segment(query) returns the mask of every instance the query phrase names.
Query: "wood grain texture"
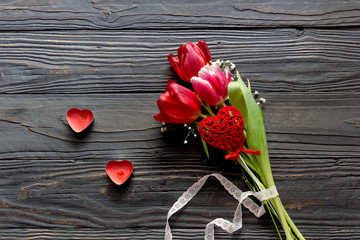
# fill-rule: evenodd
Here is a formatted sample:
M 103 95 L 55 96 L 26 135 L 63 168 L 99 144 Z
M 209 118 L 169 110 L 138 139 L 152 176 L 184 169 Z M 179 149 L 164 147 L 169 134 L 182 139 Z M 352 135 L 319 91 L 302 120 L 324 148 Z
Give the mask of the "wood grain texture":
M 244 78 L 250 78 L 253 87 L 260 91 L 273 92 L 326 92 L 359 91 L 360 71 L 360 32 L 355 29 L 341 30 L 328 30 L 312 29 L 301 31 L 294 29 L 232 31 L 228 30 L 194 31 L 181 32 L 177 31 L 76 31 L 21 33 L 4 33 L 0 35 L 0 93 L 118 93 L 163 92 L 167 78 L 179 79 L 166 59 L 169 53 L 176 53 L 178 47 L 187 42 L 201 40 L 207 41 L 214 60 L 219 59 L 229 59 L 233 61 Z
M 160 125 L 151 116 L 158 112 L 155 101 L 164 90 L 168 77 L 181 82 L 167 61 L 167 55 L 175 52 L 181 44 L 203 40 L 207 42 L 214 59 L 233 60 L 243 77 L 251 80 L 253 90 L 260 90 L 260 97 L 265 97 L 264 114 L 274 178 L 282 200 L 290 215 L 307 239 L 360 239 L 360 163 L 360 23 L 360 2 L 356 0 L 278 1 L 173 1 L 58 0 L 48 1 L 20 0 L 2 0 L 0 4 L 0 239 L 163 239 L 166 212 L 182 193 L 202 176 L 215 172 L 223 174 L 242 189 L 247 190 L 238 165 L 224 160 L 221 152 L 211 148 L 211 158 L 207 159 L 197 139 L 190 138 L 187 145 L 182 144 L 186 131 L 178 129 L 161 134 Z M 217 217 L 232 219 L 237 204 L 216 180 L 211 179 L 186 208 L 172 217 L 170 222 L 176 239 L 203 239 L 203 229 L 208 222 Z M 216 239 L 279 239 L 268 214 L 258 219 L 244 210 L 244 228 L 232 235 L 227 234 L 216 228 Z M 84 137 L 75 137 L 64 117 L 70 107 L 87 108 L 94 112 L 96 121 Z M 104 169 L 106 161 L 128 159 L 133 162 L 135 170 L 129 182 L 119 188 L 108 179 Z
M 36 229 L 24 229 L 21 233 L 15 232 L 12 230 L 4 230 L 0 239 L 12 240 L 15 239 L 60 239 L 97 239 L 146 239 L 157 240 L 163 238 L 163 231 L 144 228 L 134 230 L 134 229 L 125 232 L 120 230 L 97 230 L 93 229 L 77 230 L 57 230 L 56 232 L 45 229 L 44 230 Z M 229 237 L 229 235 L 224 233 L 220 230 L 215 231 L 215 239 L 231 239 L 235 240 L 256 239 L 272 240 L 276 237 L 267 229 L 262 229 L 261 231 L 257 231 L 257 229 L 250 229 L 242 230 L 242 234 L 235 233 L 233 237 Z M 359 230 L 354 228 L 352 232 L 342 229 L 335 230 L 325 227 L 321 230 L 313 230 L 315 236 L 306 238 L 309 239 L 322 239 L 324 231 L 329 232 L 329 237 L 325 238 L 330 240 L 347 239 L 356 239 L 359 235 Z M 204 234 L 203 230 L 187 229 L 182 229 L 180 230 L 173 230 L 174 239 L 182 239 L 186 240 L 199 239 Z M 246 237 L 244 237 L 244 233 L 246 233 Z
M 0 30 L 48 30 L 71 29 L 179 29 L 196 28 L 200 29 L 217 27 L 222 28 L 284 27 L 322 27 L 359 26 L 360 16 L 360 4 L 357 0 L 338 1 L 334 0 L 304 1 L 289 0 L 269 1 L 260 0 L 252 1 L 183 1 L 141 1 L 83 0 L 74 1 L 64 0 L 56 0 L 49 3 L 45 1 L 21 0 L 7 0 L 0 3 Z
M 22 95 L 0 94 L 0 127 L 1 131 L 0 146 L 0 233 L 8 239 L 15 238 L 19 235 L 17 231 L 9 232 L 8 228 L 21 229 L 26 228 L 25 235 L 37 238 L 53 237 L 60 239 L 67 236 L 90 239 L 103 234 L 105 240 L 116 235 L 124 239 L 161 239 L 167 211 L 184 190 L 203 175 L 219 171 L 245 191 L 246 187 L 241 178 L 241 171 L 233 163 L 222 160 L 221 156 L 215 155 L 209 160 L 205 160 L 201 147 L 196 141 L 190 141 L 189 145 L 182 145 L 179 133 L 162 134 L 159 130 L 160 125 L 151 118 L 157 112 L 155 101 L 159 94 L 150 94 Z M 274 177 L 283 201 L 293 219 L 308 239 L 352 239 L 360 235 L 357 227 L 360 223 L 359 215 L 354 210 L 359 208 L 359 176 L 360 130 L 352 121 L 359 118 L 360 106 L 359 93 L 268 93 L 263 95 L 267 100 L 264 110 Z M 200 239 L 202 230 L 207 222 L 216 217 L 232 218 L 236 203 L 215 180 L 211 180 L 195 199 L 183 211 L 172 218 L 171 223 L 180 239 Z M 219 239 L 260 239 L 276 239 L 276 234 L 268 214 L 259 220 L 245 211 L 244 229 L 233 236 L 225 234 L 218 229 Z M 80 108 L 90 108 L 94 112 L 95 122 L 86 137 L 79 139 L 73 135 L 64 118 L 67 109 L 75 105 Z M 134 163 L 135 171 L 129 183 L 123 187 L 115 187 L 106 176 L 104 169 L 106 162 L 112 159 L 129 159 Z M 77 228 L 91 228 L 88 232 Z

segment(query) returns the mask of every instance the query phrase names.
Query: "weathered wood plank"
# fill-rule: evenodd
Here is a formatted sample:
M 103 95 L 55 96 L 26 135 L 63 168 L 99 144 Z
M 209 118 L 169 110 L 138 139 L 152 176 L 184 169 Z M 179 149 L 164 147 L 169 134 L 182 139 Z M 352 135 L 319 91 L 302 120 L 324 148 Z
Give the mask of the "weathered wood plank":
M 0 3 L 0 30 L 27 30 L 82 29 L 167 29 L 171 28 L 182 29 L 197 28 L 201 29 L 218 27 L 235 28 L 274 27 L 291 27 L 295 26 L 306 27 L 359 26 L 360 18 L 360 4 L 357 0 L 339 1 L 334 0 L 306 1 L 287 0 L 275 1 L 266 1 L 262 0 L 252 1 L 181 1 L 172 1 L 131 2 L 104 0 L 80 0 L 76 1 L 62 0 L 51 1 L 51 4 L 42 1 L 22 0 L 13 1 L 7 0 Z
M 145 154 L 151 153 L 149 157 L 169 157 L 168 147 L 175 148 L 173 151 L 183 152 L 188 146 L 181 147 L 182 139 L 177 136 L 177 140 L 167 139 L 160 133 L 160 124 L 151 117 L 157 112 L 156 100 L 160 94 L 153 94 L 102 94 L 80 95 L 0 95 L 0 122 L 2 131 L 0 159 L 61 159 L 70 157 L 76 159 L 83 159 L 96 158 L 99 154 L 103 157 L 109 157 L 115 154 L 128 154 L 142 148 Z M 345 157 L 350 158 L 357 157 L 359 152 L 357 139 L 360 135 L 358 128 L 352 121 L 358 121 L 359 107 L 359 93 L 350 93 L 344 94 L 340 93 L 336 94 L 282 93 L 268 93 L 262 96 L 267 98 L 267 103 L 264 108 L 268 138 L 275 153 L 284 154 L 278 144 L 286 145 L 286 150 L 292 158 L 296 155 L 310 157 L 314 154 L 337 158 Z M 87 136 L 81 139 L 76 138 L 68 126 L 65 117 L 66 112 L 70 107 L 89 108 L 94 112 L 95 122 Z M 195 154 L 198 150 L 190 147 L 191 152 L 186 158 L 194 155 L 197 159 L 202 153 Z M 144 157 L 143 153 L 139 156 Z
M 251 79 L 253 87 L 260 91 L 279 92 L 319 91 L 323 92 L 360 91 L 360 69 L 360 32 L 356 30 L 325 30 L 313 29 L 300 32 L 295 29 L 233 31 L 229 30 L 193 31 L 182 32 L 174 31 L 80 31 L 20 33 L 3 33 L 0 37 L 0 93 L 120 93 L 163 92 L 168 78 L 178 79 L 167 60 L 167 54 L 175 52 L 181 44 L 191 41 L 207 40 L 214 59 L 230 59 L 235 63 L 243 77 Z
M 360 239 L 359 199 L 360 113 L 360 54 L 359 39 L 360 2 L 354 0 L 344 1 L 247 1 L 188 1 L 179 3 L 175 1 L 123 2 L 108 0 L 53 1 L 49 3 L 27 0 L 7 0 L 0 2 L 0 239 L 162 239 L 166 214 L 173 202 L 194 182 L 205 174 L 220 171 L 243 190 L 247 189 L 241 178 L 241 171 L 231 162 L 224 161 L 220 153 L 212 151 L 210 160 L 206 160 L 199 144 L 191 138 L 188 145 L 182 145 L 184 132 L 162 134 L 152 116 L 157 110 L 155 102 L 160 93 L 164 91 L 167 78 L 178 79 L 167 62 L 167 54 L 176 52 L 177 46 L 190 41 L 206 40 L 214 58 L 229 58 L 236 63 L 243 77 L 252 79 L 252 88 L 260 91 L 267 100 L 264 110 L 274 177 L 283 202 L 293 219 L 307 239 Z M 206 223 L 217 217 L 231 219 L 237 204 L 215 180 L 211 181 L 184 210 L 172 217 L 171 222 L 176 239 L 201 239 Z M 216 229 L 218 239 L 276 239 L 277 235 L 268 215 L 258 219 L 244 210 L 244 228 L 232 236 Z M 76 138 L 67 125 L 64 114 L 71 107 L 88 108 L 94 111 L 96 120 L 89 133 L 83 138 Z M 134 163 L 135 171 L 130 181 L 123 187 L 115 187 L 105 174 L 104 167 L 107 161 L 113 159 L 129 159 Z
M 158 124 L 151 117 L 157 111 L 155 103 L 158 93 L 150 94 L 140 94 L 38 95 L 0 95 L 0 125 L 1 129 L 0 156 L 1 177 L 0 182 L 0 231 L 10 238 L 18 235 L 10 232 L 6 228 L 93 228 L 111 229 L 103 234 L 110 238 L 118 229 L 123 229 L 119 235 L 124 238 L 134 233 L 133 229 L 141 228 L 138 239 L 144 238 L 144 229 L 150 228 L 150 239 L 160 238 L 167 211 L 185 189 L 202 176 L 214 172 L 221 172 L 244 190 L 245 186 L 241 179 L 241 172 L 232 163 L 222 160 L 220 156 L 204 161 L 200 146 L 191 141 L 189 145 L 182 145 L 180 136 L 175 140 L 160 133 Z M 354 209 L 359 209 L 359 173 L 360 131 L 355 123 L 359 118 L 359 93 L 351 92 L 345 95 L 333 93 L 301 94 L 266 94 L 267 103 L 264 108 L 274 175 L 281 197 L 290 214 L 308 239 L 350 239 L 360 233 L 354 229 L 360 224 L 359 216 Z M 212 180 L 186 209 L 173 218 L 171 223 L 174 229 L 194 229 L 179 233 L 182 239 L 197 238 L 207 222 L 216 217 L 232 218 L 236 203 L 216 181 Z M 74 106 L 92 109 L 95 115 L 95 123 L 85 138 L 77 139 L 67 126 L 64 117 L 67 109 Z M 111 159 L 130 159 L 136 167 L 130 182 L 125 187 L 115 187 L 109 180 L 104 171 L 105 163 Z M 270 239 L 277 238 L 268 215 L 258 220 L 245 211 L 244 224 L 246 229 L 236 234 L 236 238 L 257 239 L 255 232 L 259 230 Z M 60 234 L 59 238 L 71 234 L 85 238 L 90 237 L 80 230 L 61 231 L 46 230 L 44 234 Z M 233 239 L 233 237 L 220 233 L 221 239 Z M 26 230 L 37 237 L 41 231 Z
M 28 161 L 2 160 L 0 165 L 2 169 L 0 215 L 1 228 L 18 227 L 73 228 L 81 227 L 118 228 L 148 227 L 161 229 L 164 225 L 166 215 L 171 206 L 182 193 L 198 179 L 204 175 L 213 172 L 221 172 L 245 191 L 246 188 L 241 180 L 241 172 L 231 174 L 229 166 L 221 167 L 220 163 L 207 165 L 195 160 L 185 162 L 171 163 L 153 160 L 152 164 L 136 159 L 131 159 L 135 166 L 135 172 L 129 183 L 123 187 L 115 187 L 106 176 L 104 169 L 106 159 L 79 161 L 75 164 L 69 160 Z M 283 201 L 294 221 L 303 226 L 306 233 L 312 229 L 306 230 L 308 226 L 315 226 L 320 227 L 324 225 L 349 228 L 359 226 L 359 218 L 356 210 L 359 206 L 359 194 L 356 190 L 359 183 L 359 175 L 355 173 L 340 176 L 335 174 L 327 175 L 336 172 L 330 164 L 322 160 L 324 173 L 319 172 L 306 179 L 300 175 L 313 165 L 307 162 L 297 163 L 298 176 L 278 177 L 279 170 L 274 172 L 277 185 Z M 173 218 L 172 225 L 176 228 L 202 228 L 209 220 L 219 217 L 232 218 L 236 207 L 236 201 L 229 196 L 215 180 L 211 180 L 205 188 L 189 205 L 186 209 Z M 261 229 L 271 224 L 269 216 L 265 216 L 259 221 L 247 211 L 243 220 L 252 227 Z M 343 160 L 338 171 L 343 171 L 347 168 L 353 168 L 353 172 L 360 170 L 355 162 Z M 287 166 L 286 161 L 279 164 L 274 164 L 274 169 L 280 169 L 283 173 L 287 170 L 291 173 L 293 166 Z
M 164 231 L 144 228 L 139 229 L 126 229 L 126 232 L 122 229 L 102 230 L 89 229 L 83 230 L 55 230 L 57 231 L 46 229 L 21 229 L 1 230 L 2 236 L 1 234 L 0 239 L 12 240 L 16 239 L 65 239 L 69 238 L 74 239 L 150 239 L 158 240 L 163 238 L 163 232 Z M 249 230 L 246 225 L 242 230 L 231 235 L 224 233 L 221 229 L 217 229 L 215 235 L 215 239 L 259 239 L 272 240 L 276 238 L 270 229 L 250 229 Z M 346 239 L 355 239 L 359 238 L 359 229 L 354 228 L 351 232 L 345 229 L 340 228 L 335 230 L 325 226 L 321 229 L 312 229 L 312 236 L 308 236 L 306 239 L 327 239 L 331 240 Z M 178 230 L 173 230 L 174 239 L 201 239 L 201 237 L 204 233 L 203 230 L 189 229 L 182 229 Z

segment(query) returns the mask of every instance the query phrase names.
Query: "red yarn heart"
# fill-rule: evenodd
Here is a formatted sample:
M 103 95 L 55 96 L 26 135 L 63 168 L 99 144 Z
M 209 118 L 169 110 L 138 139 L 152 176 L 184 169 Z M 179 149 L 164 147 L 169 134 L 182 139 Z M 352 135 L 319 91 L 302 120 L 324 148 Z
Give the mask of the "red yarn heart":
M 133 171 L 133 167 L 132 163 L 128 160 L 117 161 L 113 160 L 108 162 L 106 166 L 106 170 L 107 174 L 112 181 L 116 184 L 118 185 L 122 185 L 129 178 Z
M 89 110 L 88 109 L 80 110 L 76 108 L 72 108 L 68 110 L 67 115 L 67 120 L 69 124 L 69 125 L 76 133 L 80 133 L 84 131 L 86 129 L 92 124 L 94 117 L 93 118 L 93 113 Z
M 226 159 L 236 160 L 239 156 L 240 152 L 244 152 L 258 155 L 261 153 L 258 151 L 243 148 L 246 139 L 243 135 L 244 126 L 244 122 L 242 116 L 240 112 L 237 108 L 230 106 L 226 106 L 221 109 L 218 113 L 216 117 L 208 117 L 202 120 L 199 125 L 199 132 L 202 139 L 212 146 L 223 150 L 233 152 L 225 156 Z

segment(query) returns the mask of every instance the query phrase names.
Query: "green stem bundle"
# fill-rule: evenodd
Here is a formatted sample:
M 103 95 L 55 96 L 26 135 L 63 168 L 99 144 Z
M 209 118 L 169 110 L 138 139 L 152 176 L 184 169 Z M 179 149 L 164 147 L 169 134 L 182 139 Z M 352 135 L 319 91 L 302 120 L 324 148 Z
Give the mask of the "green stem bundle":
M 276 197 L 268 200 L 268 204 L 270 209 L 273 210 L 281 224 L 287 239 L 288 240 L 296 239 L 303 240 L 305 239 L 302 235 L 289 216 L 284 207 L 279 197 L 279 196 Z M 268 187 L 265 187 L 263 183 L 259 180 L 247 165 L 241 157 L 237 160 L 246 172 L 252 179 L 256 186 L 252 186 L 250 182 L 245 182 L 253 189 L 265 190 Z M 257 173 L 258 175 L 262 175 L 258 172 Z M 276 227 L 276 222 L 274 222 L 274 223 Z M 294 234 L 291 233 L 292 230 Z
M 271 168 L 264 123 L 264 119 L 262 111 L 252 95 L 250 85 L 246 86 L 237 71 L 237 81 L 231 82 L 228 86 L 228 91 L 230 103 L 233 107 L 235 107 L 240 111 L 244 121 L 244 135 L 246 138 L 245 146 L 249 149 L 260 151 L 261 155 L 254 155 L 242 152 L 239 157 L 238 161 L 242 167 L 251 178 L 253 182 L 253 184 L 249 181 L 246 182 L 252 190 L 256 190 L 260 191 L 275 186 Z M 278 230 L 277 225 L 273 217 L 272 213 L 277 217 L 282 227 L 287 240 L 304 240 L 304 238 L 291 219 L 285 209 L 279 197 L 279 195 L 264 202 L 268 208 L 281 240 L 281 235 Z M 209 105 L 203 103 L 203 107 L 207 110 L 210 116 L 216 116 Z M 208 156 L 207 143 L 203 140 L 204 148 Z M 224 103 L 222 107 L 226 106 Z
M 241 113 L 244 120 L 244 126 L 246 130 L 246 146 L 250 149 L 258 150 L 262 153 L 259 155 L 241 154 L 246 158 L 246 162 L 240 157 L 238 161 L 252 179 L 258 189 L 261 190 L 275 186 L 275 184 L 272 173 L 268 151 L 266 135 L 262 110 L 256 102 L 250 90 L 250 84 L 245 85 L 238 72 L 236 72 L 237 81 L 234 81 L 229 84 L 228 89 L 230 104 L 238 109 Z M 296 239 L 302 240 L 304 238 L 291 219 L 285 209 L 278 195 L 277 197 L 268 200 L 269 205 L 276 215 L 281 224 L 287 240 Z M 252 171 L 255 171 L 255 175 Z

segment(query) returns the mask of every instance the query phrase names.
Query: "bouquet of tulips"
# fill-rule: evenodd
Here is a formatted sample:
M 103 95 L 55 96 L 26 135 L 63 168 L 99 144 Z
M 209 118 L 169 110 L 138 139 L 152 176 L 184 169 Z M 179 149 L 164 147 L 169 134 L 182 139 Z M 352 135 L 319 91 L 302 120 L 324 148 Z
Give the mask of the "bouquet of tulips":
M 251 93 L 250 83 L 245 84 L 235 69 L 235 65 L 229 61 L 220 61 L 212 62 L 211 55 L 205 42 L 201 41 L 197 44 L 187 43 L 178 48 L 178 58 L 172 54 L 168 55 L 169 62 L 180 78 L 192 84 L 193 91 L 169 79 L 166 91 L 161 95 L 157 102 L 160 112 L 153 117 L 158 121 L 169 124 L 194 124 L 201 137 L 205 152 L 209 157 L 208 144 L 226 151 L 225 159 L 237 161 L 251 179 L 246 181 L 251 191 L 260 191 L 275 186 L 270 165 L 263 115 L 260 105 L 266 101 L 260 97 L 259 102 L 255 100 L 257 93 Z M 275 216 L 280 223 L 287 239 L 304 239 L 304 238 L 287 213 L 278 195 L 264 202 L 273 221 L 281 239 L 281 235 L 277 227 Z

